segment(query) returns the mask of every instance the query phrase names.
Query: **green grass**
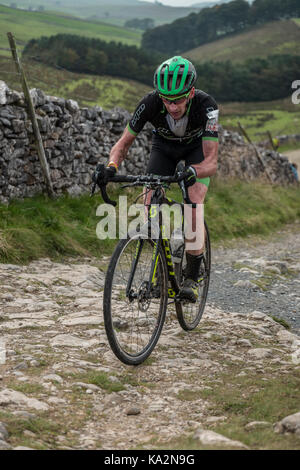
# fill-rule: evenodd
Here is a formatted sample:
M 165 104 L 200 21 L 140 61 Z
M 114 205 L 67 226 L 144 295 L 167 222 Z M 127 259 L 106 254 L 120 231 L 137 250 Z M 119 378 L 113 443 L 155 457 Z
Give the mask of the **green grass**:
M 289 375 L 284 377 L 274 370 L 274 375 L 265 373 L 263 381 L 261 376 L 253 375 L 248 374 L 246 377 L 235 377 L 231 374 L 224 377 L 222 386 L 214 384 L 214 393 L 201 392 L 201 396 L 207 398 L 211 401 L 210 411 L 215 415 L 226 413 L 230 421 L 216 426 L 215 431 L 220 433 L 224 433 L 229 438 L 241 441 L 252 448 L 264 448 L 264 443 L 269 439 L 268 449 L 284 448 L 288 443 L 288 439 L 274 433 L 272 426 L 267 430 L 258 430 L 251 432 L 245 431 L 245 425 L 252 421 L 266 421 L 272 424 L 279 421 L 289 415 L 298 412 L 297 395 L 296 391 L 299 386 L 300 379 L 298 370 L 291 371 Z M 295 436 L 292 436 L 293 446 L 292 448 L 296 448 L 297 444 Z
M 238 121 L 242 124 L 253 141 L 257 142 L 269 139 L 267 133 L 269 130 L 273 136 L 278 135 L 284 135 L 299 134 L 300 122 L 300 107 L 292 103 L 291 96 L 285 99 L 267 102 L 255 103 L 220 103 L 220 121 L 223 127 L 227 129 L 240 132 L 238 126 Z M 291 150 L 295 148 L 300 148 L 299 141 L 292 146 L 284 149 L 280 148 L 280 150 Z
M 225 182 L 213 178 L 205 206 L 205 216 L 209 224 L 212 240 L 217 241 L 228 240 L 241 237 L 246 237 L 250 235 L 260 235 L 265 236 L 287 223 L 294 221 L 300 216 L 300 196 L 298 188 L 289 188 L 277 186 L 264 185 L 260 183 L 247 183 L 239 181 Z
M 126 44 L 139 46 L 141 37 L 141 33 L 136 31 L 102 22 L 85 20 L 69 16 L 66 14 L 59 14 L 51 12 L 33 12 L 9 8 L 0 4 L 0 48 L 9 48 L 6 32 L 12 32 L 16 39 L 19 48 L 22 49 L 26 43 L 33 38 L 38 38 L 42 36 L 49 36 L 61 33 L 75 34 L 87 37 L 101 39 L 108 42 L 111 41 L 121 42 Z M 7 50 L 6 55 L 11 54 Z
M 100 218 L 96 216 L 96 210 L 101 201 L 99 195 L 92 198 L 87 194 L 77 198 L 66 196 L 51 200 L 44 196 L 38 196 L 20 201 L 11 202 L 8 206 L 0 205 L 0 262 L 9 263 L 27 263 L 34 259 L 42 257 L 50 257 L 54 259 L 64 259 L 65 257 L 93 255 L 99 257 L 112 252 L 117 240 L 99 240 L 96 235 L 96 228 Z M 225 183 L 219 180 L 213 179 L 207 199 L 205 210 L 205 216 L 209 224 L 212 240 L 216 242 L 252 235 L 258 235 L 265 236 L 287 223 L 291 223 L 300 217 L 300 194 L 298 188 L 288 187 L 274 187 L 264 184 L 235 181 Z M 109 188 L 109 192 L 114 200 L 120 195 L 124 195 L 124 190 L 114 188 Z M 126 190 L 129 197 L 128 208 L 140 191 Z M 174 187 L 170 192 L 171 197 L 180 197 L 178 189 Z M 118 217 L 118 206 L 116 212 Z
M 199 427 L 212 430 L 230 439 L 242 442 L 253 450 L 299 450 L 299 440 L 295 434 L 274 434 L 273 425 L 287 416 L 299 411 L 298 393 L 300 381 L 299 370 L 290 368 L 288 375 L 283 373 L 276 367 L 268 366 L 263 374 L 247 371 L 246 376 L 239 376 L 240 366 L 232 365 L 226 373 L 220 375 L 217 383 L 208 379 L 205 383 L 209 388 L 198 391 L 188 390 L 181 391 L 177 397 L 184 402 L 202 399 L 207 403 L 206 416 L 224 416 L 225 420 L 214 425 L 199 423 Z M 189 450 L 219 449 L 223 446 L 211 446 L 203 445 L 193 437 L 194 432 L 192 431 L 179 438 L 164 443 L 158 434 L 151 443 L 155 449 L 174 449 Z M 269 426 L 255 428 L 247 431 L 246 425 L 254 421 L 263 421 L 269 423 Z M 205 416 L 201 420 L 205 422 Z
M 64 70 L 53 68 L 37 62 L 22 59 L 22 62 L 29 88 L 40 88 L 48 95 L 55 96 L 59 96 L 66 99 L 73 99 L 77 101 L 81 107 L 87 106 L 89 107 L 97 105 L 105 109 L 111 109 L 116 106 L 118 106 L 131 112 L 133 112 L 140 97 L 149 92 L 150 88 L 138 82 L 110 76 L 99 76 L 83 74 L 77 74 Z M 22 91 L 19 78 L 15 72 L 15 67 L 11 57 L 0 56 L 0 80 L 5 81 L 10 88 L 18 91 Z
M 227 129 L 238 130 L 238 122 L 240 121 L 242 125 L 246 128 L 247 132 L 254 141 L 267 139 L 267 132 L 270 131 L 273 136 L 278 135 L 291 134 L 295 134 L 299 133 L 300 123 L 300 112 L 289 113 L 285 111 L 277 110 L 273 110 L 252 111 L 245 115 L 235 115 L 221 119 L 222 125 Z
M 299 18 L 292 20 L 287 20 L 272 22 L 266 24 L 232 36 L 209 43 L 186 52 L 183 54 L 198 63 L 204 62 L 208 60 L 221 61 L 231 60 L 233 62 L 243 62 L 246 58 L 263 57 L 275 54 L 284 54 L 299 55 L 300 51 L 298 46 L 300 38 Z

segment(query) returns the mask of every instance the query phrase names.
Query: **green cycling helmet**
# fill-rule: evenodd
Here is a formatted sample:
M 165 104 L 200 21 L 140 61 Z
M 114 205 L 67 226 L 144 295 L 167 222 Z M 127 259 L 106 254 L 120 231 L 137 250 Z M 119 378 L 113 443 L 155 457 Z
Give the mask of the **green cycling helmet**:
M 170 96 L 182 95 L 190 91 L 194 84 L 197 78 L 196 70 L 192 63 L 188 60 L 180 56 L 175 56 L 163 62 L 157 69 L 154 75 L 154 86 L 161 95 Z

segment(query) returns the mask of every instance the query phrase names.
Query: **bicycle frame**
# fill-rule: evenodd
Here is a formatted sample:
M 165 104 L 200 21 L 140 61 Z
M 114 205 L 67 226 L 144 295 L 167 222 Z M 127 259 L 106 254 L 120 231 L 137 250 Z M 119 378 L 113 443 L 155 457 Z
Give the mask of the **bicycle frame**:
M 152 196 L 148 213 L 148 227 L 151 229 L 155 224 L 158 229 L 158 238 L 154 242 L 152 258 L 150 271 L 147 290 L 147 295 L 150 296 L 151 288 L 156 285 L 156 280 L 155 276 L 159 257 L 160 245 L 163 249 L 163 253 L 165 257 L 168 271 L 168 279 L 169 283 L 168 292 L 168 297 L 176 300 L 176 297 L 179 293 L 179 286 L 176 278 L 174 265 L 172 259 L 169 239 L 165 235 L 165 226 L 163 222 L 162 214 L 159 208 L 157 210 L 158 204 L 164 202 L 169 205 L 178 204 L 180 203 L 164 197 L 162 188 L 157 188 Z M 130 272 L 128 283 L 126 290 L 126 295 L 130 301 L 134 300 L 137 296 L 132 294 L 132 283 L 138 262 L 143 246 L 144 240 L 140 237 L 138 240 L 136 251 Z

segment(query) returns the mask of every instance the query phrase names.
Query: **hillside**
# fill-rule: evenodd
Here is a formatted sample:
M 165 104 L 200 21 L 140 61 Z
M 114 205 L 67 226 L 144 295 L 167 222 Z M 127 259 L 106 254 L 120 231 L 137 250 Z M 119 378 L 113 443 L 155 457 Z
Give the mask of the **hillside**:
M 7 50 L 8 44 L 6 33 L 10 31 L 15 35 L 20 49 L 32 38 L 38 38 L 42 36 L 49 36 L 61 33 L 77 34 L 78 35 L 110 41 L 121 42 L 130 45 L 140 45 L 141 33 L 129 29 L 95 21 L 88 21 L 65 15 L 48 12 L 36 12 L 26 11 L 10 8 L 0 5 L 0 49 L 2 54 L 11 55 Z
M 44 8 L 45 10 L 58 12 L 59 14 L 66 13 L 84 19 L 95 19 L 117 25 L 123 26 L 128 19 L 137 18 L 150 18 L 154 20 L 156 25 L 172 22 L 178 18 L 184 17 L 193 12 L 198 12 L 200 8 L 194 7 L 173 7 L 135 0 L 87 0 L 83 1 L 63 0 L 20 0 L 15 2 L 18 6 L 26 9 L 30 8 L 35 9 Z M 10 1 L 2 1 L 1 3 L 9 6 L 13 3 Z
M 169 24 L 155 27 L 144 32 L 141 43 L 143 48 L 163 53 L 167 55 L 173 54 L 180 54 L 186 51 L 217 40 L 247 31 L 251 28 L 257 27 L 275 21 L 281 21 L 284 19 L 300 18 L 300 5 L 298 1 L 290 0 L 258 0 L 250 4 L 245 0 L 233 0 L 231 2 L 200 10 L 199 12 L 177 20 Z
M 182 54 L 199 63 L 209 60 L 222 61 L 230 60 L 233 62 L 239 62 L 252 57 L 264 57 L 275 54 L 285 54 L 300 55 L 300 50 L 298 46 L 300 42 L 300 20 L 286 20 L 271 22 L 243 33 L 238 34 L 206 44 L 188 51 Z
M 46 65 L 31 61 L 22 59 L 23 68 L 26 74 L 28 84 L 30 88 L 42 88 L 48 94 L 75 100 L 82 106 L 92 106 L 99 105 L 105 109 L 109 109 L 118 106 L 133 112 L 136 106 L 138 96 L 142 96 L 148 92 L 150 88 L 136 81 L 108 76 L 99 76 L 84 74 L 77 74 L 61 69 L 50 67 Z M 15 67 L 12 59 L 8 57 L 0 56 L 0 79 L 6 82 L 12 88 L 21 92 L 21 86 L 19 78 L 15 73 Z

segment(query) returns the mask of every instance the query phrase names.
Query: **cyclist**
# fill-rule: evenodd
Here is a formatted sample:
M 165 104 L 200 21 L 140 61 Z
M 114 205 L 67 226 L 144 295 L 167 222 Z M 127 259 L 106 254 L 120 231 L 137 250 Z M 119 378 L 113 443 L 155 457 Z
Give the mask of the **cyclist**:
M 203 204 L 209 184 L 210 178 L 217 170 L 218 147 L 218 107 L 214 99 L 206 93 L 194 87 L 197 76 L 195 68 L 190 61 L 180 56 L 174 56 L 161 64 L 154 73 L 154 91 L 147 94 L 139 103 L 121 137 L 111 149 L 108 165 L 106 170 L 107 176 L 115 174 L 137 135 L 143 128 L 146 122 L 150 122 L 154 127 L 151 153 L 146 173 L 165 176 L 174 175 L 177 164 L 180 160 L 185 160 L 185 183 L 190 199 L 197 204 Z M 186 250 L 187 264 L 184 282 L 181 291 L 181 297 L 193 302 L 198 298 L 198 281 L 201 262 L 203 258 L 203 246 L 192 250 Z M 196 209 L 193 209 L 192 222 L 194 231 L 196 225 Z M 149 203 L 146 197 L 145 204 Z

